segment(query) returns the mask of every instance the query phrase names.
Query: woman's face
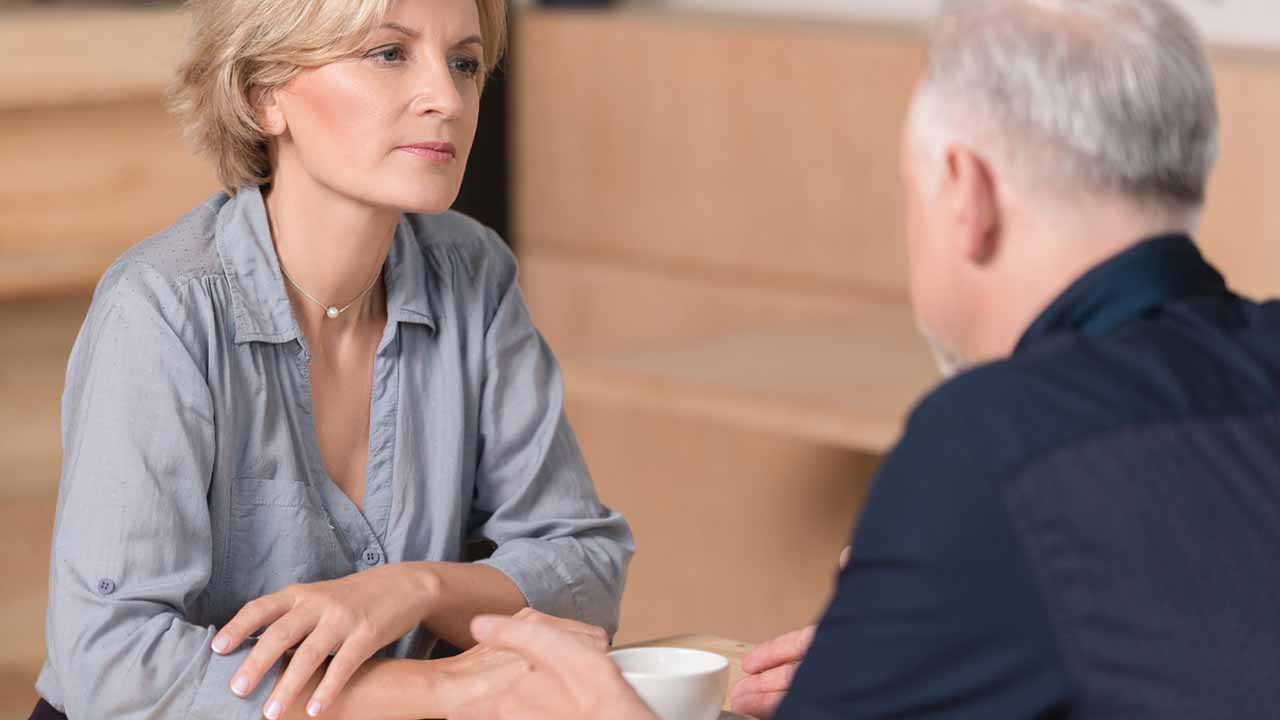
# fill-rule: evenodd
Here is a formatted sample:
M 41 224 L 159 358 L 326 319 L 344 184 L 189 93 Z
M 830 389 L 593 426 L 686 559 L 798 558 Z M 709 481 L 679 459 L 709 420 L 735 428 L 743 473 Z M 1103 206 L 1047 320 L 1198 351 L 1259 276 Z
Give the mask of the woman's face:
M 457 197 L 476 129 L 480 95 L 479 80 L 483 55 L 479 17 L 475 0 L 397 0 L 384 22 L 353 57 L 304 71 L 264 101 L 262 116 L 266 129 L 276 136 L 276 178 L 299 174 L 333 191 L 366 204 L 406 212 L 439 213 L 449 208 Z

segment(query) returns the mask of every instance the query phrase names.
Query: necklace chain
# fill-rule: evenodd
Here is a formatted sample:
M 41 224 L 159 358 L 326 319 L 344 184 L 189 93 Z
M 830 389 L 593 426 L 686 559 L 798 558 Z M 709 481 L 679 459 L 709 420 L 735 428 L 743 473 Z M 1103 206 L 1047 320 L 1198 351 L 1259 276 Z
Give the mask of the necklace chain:
M 353 299 L 348 303 L 340 308 L 336 306 L 326 304 L 312 295 L 298 284 L 285 270 L 281 262 L 280 266 L 281 272 L 285 279 L 306 298 L 325 310 L 325 316 L 330 319 L 336 319 L 343 313 L 362 299 L 376 284 L 381 274 L 380 270 L 376 272 L 368 285 Z

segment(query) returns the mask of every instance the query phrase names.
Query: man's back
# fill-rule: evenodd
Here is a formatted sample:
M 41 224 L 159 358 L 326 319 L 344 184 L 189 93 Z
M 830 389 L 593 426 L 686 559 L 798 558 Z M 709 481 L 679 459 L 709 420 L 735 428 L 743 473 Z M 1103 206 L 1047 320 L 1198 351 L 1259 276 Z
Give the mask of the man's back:
M 1013 358 L 966 374 L 936 391 L 914 413 L 903 441 L 883 466 L 855 538 L 854 561 L 841 578 L 835 598 L 779 718 L 937 717 L 1269 718 L 1280 705 L 1280 575 L 1271 557 L 1280 544 L 1280 304 L 1258 305 L 1232 295 L 1185 237 L 1146 241 L 1089 273 L 1055 302 L 1028 331 Z

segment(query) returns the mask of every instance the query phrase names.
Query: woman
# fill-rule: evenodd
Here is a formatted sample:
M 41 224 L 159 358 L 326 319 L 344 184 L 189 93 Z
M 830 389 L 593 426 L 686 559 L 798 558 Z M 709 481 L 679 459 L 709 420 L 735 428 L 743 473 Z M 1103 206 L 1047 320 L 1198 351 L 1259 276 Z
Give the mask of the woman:
M 418 662 L 435 636 L 464 648 L 473 645 L 468 622 L 478 613 L 513 614 L 525 607 L 613 629 L 632 543 L 625 521 L 599 503 L 562 409 L 562 384 L 555 361 L 532 325 L 517 284 L 514 260 L 493 232 L 447 210 L 456 197 L 474 134 L 483 79 L 500 57 L 505 31 L 502 0 L 194 0 L 194 52 L 180 73 L 174 105 L 198 146 L 212 157 L 226 190 L 121 258 L 103 277 L 70 361 L 63 408 L 64 462 L 52 563 L 46 664 L 37 686 L 47 705 L 74 718 L 194 717 L 423 717 L 444 715 L 466 689 L 453 680 L 496 662 L 491 652 L 440 663 Z M 462 564 L 464 542 L 478 537 L 497 544 L 492 558 Z

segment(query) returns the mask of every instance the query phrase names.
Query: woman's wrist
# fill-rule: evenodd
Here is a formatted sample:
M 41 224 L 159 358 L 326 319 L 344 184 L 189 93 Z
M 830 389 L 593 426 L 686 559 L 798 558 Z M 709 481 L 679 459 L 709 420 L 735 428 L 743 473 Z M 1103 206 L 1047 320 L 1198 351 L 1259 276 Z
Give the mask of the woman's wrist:
M 432 616 L 440 611 L 444 590 L 444 583 L 437 569 L 439 564 L 427 561 L 401 563 L 410 575 L 414 588 L 413 592 L 418 601 L 417 605 L 421 624 L 426 625 Z
M 478 614 L 512 615 L 527 606 L 524 595 L 511 579 L 499 570 L 481 564 L 446 562 L 417 561 L 402 563 L 412 580 L 414 592 L 422 601 L 418 606 L 422 625 L 434 635 L 461 649 L 468 649 L 474 645 L 469 628 L 472 618 Z

